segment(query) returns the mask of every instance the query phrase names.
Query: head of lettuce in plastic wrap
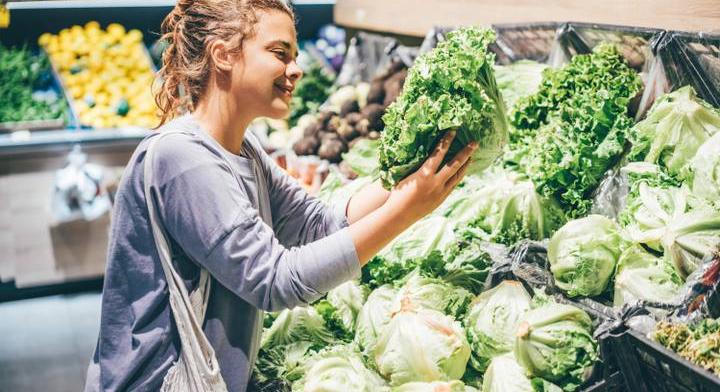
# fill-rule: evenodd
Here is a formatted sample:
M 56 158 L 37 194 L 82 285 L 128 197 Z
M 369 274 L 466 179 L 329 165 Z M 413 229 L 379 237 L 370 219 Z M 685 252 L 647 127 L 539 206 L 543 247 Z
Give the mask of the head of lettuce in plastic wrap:
M 379 153 L 382 180 L 384 185 L 389 188 L 417 169 L 443 135 L 452 128 L 458 131 L 447 156 L 452 157 L 464 146 L 473 141 L 479 142 L 479 147 L 473 157 L 473 165 L 483 169 L 490 165 L 502 152 L 503 147 L 507 140 L 508 128 L 505 106 L 498 91 L 493 68 L 495 57 L 486 47 L 496 39 L 492 30 L 467 27 L 447 34 L 447 39 L 430 52 L 420 55 L 410 69 L 402 92 L 396 101 L 389 106 L 384 117 L 385 129 L 382 135 Z M 477 75 L 469 79 L 467 75 Z

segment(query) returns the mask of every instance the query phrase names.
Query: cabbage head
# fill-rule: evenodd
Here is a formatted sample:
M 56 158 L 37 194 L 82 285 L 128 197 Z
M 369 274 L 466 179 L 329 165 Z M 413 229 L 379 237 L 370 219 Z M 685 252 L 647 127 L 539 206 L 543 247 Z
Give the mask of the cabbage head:
M 255 368 L 255 377 L 261 382 L 280 379 L 292 381 L 298 378 L 299 367 L 305 362 L 306 357 L 325 347 L 339 342 L 323 318 L 314 307 L 298 307 L 291 309 L 287 309 L 280 312 L 269 327 L 264 329 L 261 340 L 259 353 Z
M 663 257 L 658 257 L 647 252 L 640 245 L 634 245 L 627 248 L 622 254 L 618 262 L 617 271 L 615 278 L 615 288 L 613 300 L 614 307 L 621 307 L 625 304 L 630 304 L 640 301 L 647 301 L 666 304 L 678 304 L 683 282 L 671 261 Z
M 305 341 L 323 345 L 328 345 L 336 343 L 336 339 L 328 328 L 322 316 L 312 307 L 296 307 L 292 309 L 286 309 L 280 312 L 270 327 L 264 330 L 261 340 L 261 348 L 273 346 L 279 346 L 300 341 Z
M 469 291 L 446 282 L 441 279 L 426 277 L 414 271 L 400 288 L 394 301 L 392 311 L 396 313 L 405 305 L 411 304 L 415 308 L 422 308 L 435 310 L 459 318 L 466 310 L 471 301 L 473 296 Z
M 390 285 L 384 285 L 372 291 L 369 295 L 365 303 L 359 313 L 356 324 L 356 330 L 355 341 L 364 354 L 372 360 L 371 356 L 377 341 L 378 337 L 383 329 L 391 320 L 393 304 L 396 296 L 396 289 Z
M 665 253 L 669 255 L 680 275 L 685 278 L 699 268 L 705 258 L 711 256 L 717 251 L 720 240 L 720 212 L 713 212 L 700 209 L 679 216 L 670 223 L 662 234 L 662 243 Z
M 609 219 L 599 215 L 591 215 L 587 217 L 571 221 L 558 230 L 551 239 L 548 246 L 548 260 L 557 286 L 571 296 L 595 296 L 604 292 L 614 271 L 623 246 L 617 225 Z
M 482 392 L 537 392 L 541 391 L 550 392 L 560 392 L 563 390 L 551 383 L 541 379 L 535 379 L 531 381 L 528 377 L 524 368 L 520 366 L 512 353 L 506 353 L 492 359 L 488 368 L 484 375 L 482 387 Z
M 697 97 L 695 90 L 690 86 L 686 86 L 662 96 L 655 102 L 644 120 L 636 124 L 629 133 L 629 138 L 633 145 L 629 155 L 629 160 L 643 160 L 647 162 L 659 164 L 667 169 L 671 175 L 680 175 L 688 162 L 693 158 L 701 145 L 720 130 L 720 114 L 708 104 Z
M 383 330 L 374 351 L 374 356 L 378 371 L 384 377 L 394 386 L 416 381 L 432 382 L 431 381 L 460 379 L 465 372 L 470 355 L 470 349 L 461 326 L 454 318 L 434 310 L 419 308 L 407 302 Z
M 587 313 L 573 306 L 551 302 L 528 312 L 519 323 L 514 353 L 518 363 L 526 369 L 529 375 L 540 377 L 559 384 L 566 390 L 573 390 L 585 381 L 594 363 L 598 357 L 596 341 L 592 337 L 591 320 Z
M 696 154 L 690 162 L 689 167 L 691 188 L 694 195 L 703 199 L 710 204 L 716 209 L 720 209 L 720 133 L 717 133 L 705 142 L 698 150 Z
M 363 363 L 361 355 L 350 346 L 341 345 L 329 348 L 320 352 L 308 360 L 304 367 L 306 370 L 302 378 L 292 384 L 292 392 L 331 392 L 346 391 L 373 392 L 387 390 L 387 383 L 376 373 L 366 368 Z
M 464 323 L 466 329 L 468 341 L 472 349 L 471 364 L 474 368 L 481 372 L 485 371 L 491 359 L 503 353 L 512 351 L 515 343 L 515 335 L 519 321 L 530 308 L 531 298 L 520 282 L 514 281 L 504 281 L 495 287 L 482 293 L 473 301 Z
M 449 216 L 455 221 L 457 226 L 468 226 L 473 229 L 480 229 L 480 238 L 489 241 L 511 245 L 522 239 L 542 240 L 548 237 L 560 226 L 566 221 L 564 213 L 555 201 L 540 197 L 531 181 L 521 178 L 520 175 L 510 170 L 495 170 L 482 176 L 482 180 L 469 183 L 465 190 L 470 206 L 461 210 L 462 214 Z
M 355 333 L 355 326 L 357 317 L 368 295 L 368 289 L 364 286 L 359 285 L 357 281 L 348 281 L 335 288 L 328 292 L 326 298 L 313 305 L 325 320 L 328 327 L 336 336 L 346 341 L 351 341 Z
M 406 383 L 399 387 L 393 388 L 390 392 L 479 392 L 474 388 L 466 385 L 462 382 L 458 380 L 452 380 L 450 381 L 418 382 Z

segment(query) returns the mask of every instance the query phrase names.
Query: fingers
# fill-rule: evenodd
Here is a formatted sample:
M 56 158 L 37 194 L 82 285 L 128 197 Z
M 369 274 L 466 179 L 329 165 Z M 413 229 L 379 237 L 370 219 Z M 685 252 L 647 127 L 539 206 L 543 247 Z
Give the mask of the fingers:
M 472 155 L 478 146 L 477 142 L 472 142 L 464 148 L 449 162 L 442 168 L 438 174 L 447 181 L 459 171 L 462 166 L 469 162 Z
M 443 161 L 448 150 L 455 136 L 456 131 L 452 130 L 446 133 L 436 147 L 432 153 L 425 162 L 421 168 L 426 175 L 433 175 L 438 172 L 439 167 Z
M 462 181 L 471 162 L 468 158 L 464 163 L 448 180 L 445 184 L 446 190 L 449 193 Z

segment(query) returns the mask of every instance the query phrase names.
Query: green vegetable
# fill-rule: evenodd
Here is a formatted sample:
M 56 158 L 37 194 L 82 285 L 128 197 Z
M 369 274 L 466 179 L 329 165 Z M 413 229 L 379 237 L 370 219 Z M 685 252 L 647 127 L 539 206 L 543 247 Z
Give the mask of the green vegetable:
M 447 155 L 449 159 L 471 141 L 478 141 L 481 145 L 472 157 L 475 167 L 486 168 L 500 155 L 507 136 L 507 123 L 504 106 L 497 88 L 493 71 L 494 55 L 487 50 L 487 46 L 494 41 L 495 37 L 493 30 L 468 27 L 449 33 L 446 40 L 442 42 L 432 51 L 420 56 L 410 70 L 402 92 L 395 102 L 389 106 L 383 118 L 385 129 L 382 135 L 379 156 L 382 181 L 389 188 L 417 169 L 427 157 L 442 136 L 450 129 L 457 129 L 457 134 Z
M 720 240 L 720 213 L 712 211 L 697 210 L 676 217 L 673 221 L 660 232 L 662 244 L 665 253 L 669 254 L 676 268 L 682 277 L 685 278 L 699 268 L 705 258 L 711 256 L 717 251 Z
M 579 108 L 584 101 L 592 101 L 596 102 L 609 101 L 607 106 L 601 106 L 604 110 L 597 119 L 602 120 L 601 116 L 611 117 L 604 120 L 612 123 L 617 116 L 626 113 L 628 102 L 640 91 L 642 84 L 639 77 L 627 64 L 614 45 L 604 43 L 597 46 L 591 54 L 574 56 L 569 64 L 559 69 L 547 69 L 543 72 L 542 81 L 536 94 L 519 99 L 513 110 L 511 120 L 516 128 L 532 130 L 539 128 L 553 117 L 575 116 L 574 109 Z
M 26 47 L 16 49 L 0 46 L 0 123 L 39 120 L 52 120 L 64 117 L 67 106 L 66 101 L 54 93 L 38 94 L 33 91 L 36 89 L 47 89 L 52 78 L 50 67 L 47 57 L 43 55 L 35 55 Z
M 521 60 L 509 65 L 495 65 L 494 68 L 498 88 L 507 108 L 512 108 L 518 99 L 535 93 L 538 89 L 542 80 L 543 72 L 549 66 L 530 60 Z
M 515 343 L 515 335 L 519 321 L 530 308 L 531 298 L 520 282 L 514 281 L 504 281 L 497 286 L 481 294 L 473 301 L 464 323 L 469 343 L 472 349 L 471 364 L 474 368 L 481 372 L 486 370 L 491 360 L 501 354 L 512 351 Z
M 470 349 L 459 322 L 435 310 L 418 308 L 409 303 L 405 303 L 383 330 L 375 348 L 374 354 L 378 370 L 394 387 L 410 382 L 460 379 L 464 373 L 470 354 Z
M 377 140 L 364 139 L 357 142 L 348 152 L 343 154 L 342 157 L 343 161 L 347 163 L 353 171 L 360 176 L 365 176 L 376 177 L 379 171 L 378 150 L 380 142 Z
M 629 155 L 629 160 L 643 160 L 647 162 L 660 164 L 672 175 L 680 175 L 688 161 L 694 157 L 699 147 L 708 139 L 720 130 L 720 114 L 709 105 L 697 97 L 694 89 L 689 85 L 659 98 L 653 105 L 647 115 L 646 119 L 638 123 L 629 134 L 629 138 L 633 145 L 632 149 Z
M 387 384 L 378 374 L 366 368 L 359 353 L 351 346 L 334 346 L 322 351 L 310 358 L 303 368 L 307 369 L 302 377 L 292 385 L 292 392 L 311 392 L 344 391 L 373 392 L 386 390 Z
M 441 252 L 455 242 L 455 237 L 452 227 L 452 223 L 448 218 L 441 216 L 429 216 L 414 224 L 388 245 L 372 260 L 362 270 L 362 281 L 372 288 L 396 281 L 415 269 L 419 262 L 429 257 L 433 251 L 437 250 Z
M 621 212 L 618 218 L 619 222 L 623 225 L 629 238 L 634 242 L 644 244 L 657 251 L 662 251 L 662 235 L 668 225 L 686 212 L 691 211 L 688 203 L 689 193 L 686 187 L 675 187 L 672 182 L 666 182 L 656 179 L 651 183 L 644 179 L 639 179 L 632 183 L 626 206 Z M 652 186 L 653 182 L 656 186 Z
M 540 379 L 534 379 L 531 381 L 526 374 L 526 370 L 520 366 L 512 353 L 507 353 L 493 358 L 484 376 L 482 387 L 482 392 L 534 392 L 538 391 L 555 392 L 560 392 L 563 390 L 548 381 Z
M 355 333 L 355 325 L 357 317 L 364 303 L 368 293 L 366 287 L 360 285 L 354 281 L 348 281 L 335 288 L 328 293 L 326 298 L 313 305 L 321 316 L 325 319 L 326 324 L 331 331 L 341 340 L 348 342 L 353 340 Z
M 470 229 L 479 229 L 478 236 L 488 241 L 512 245 L 522 239 L 542 240 L 546 238 L 567 220 L 563 212 L 552 199 L 546 199 L 538 195 L 532 182 L 524 179 L 510 170 L 496 170 L 487 172 L 479 181 L 466 185 L 469 205 L 461 210 L 461 214 L 451 217 L 461 226 L 465 221 Z
M 715 375 L 720 376 L 720 321 L 711 319 L 705 319 L 696 324 L 673 323 L 664 321 L 658 323 L 652 337 L 656 341 L 674 351 L 684 358 L 714 373 Z
M 464 288 L 472 293 L 480 293 L 484 287 L 486 279 L 493 265 L 493 260 L 488 251 L 488 245 L 472 235 L 467 235 L 448 248 L 444 257 L 438 251 L 434 252 L 427 258 L 420 263 L 420 269 L 453 285 Z
M 271 327 L 264 332 L 261 341 L 261 347 L 275 346 L 287 344 L 299 341 L 307 341 L 322 345 L 327 345 L 336 342 L 332 334 L 327 328 L 323 319 L 313 307 L 297 307 L 292 309 L 288 309 L 281 311 L 274 321 Z
M 456 380 L 450 381 L 417 382 L 407 383 L 390 391 L 395 392 L 466 392 L 478 392 L 474 387 L 466 386 L 463 382 Z
M 591 318 L 583 311 L 570 305 L 550 303 L 529 311 L 520 322 L 517 332 L 517 336 L 514 354 L 519 364 L 525 368 L 530 375 L 543 378 L 557 383 L 567 391 L 573 391 L 587 379 L 588 372 L 598 357 L 597 350 L 597 344 L 591 334 Z
M 370 359 L 369 362 L 373 363 L 372 355 L 379 335 L 384 328 L 390 321 L 392 314 L 394 301 L 397 293 L 396 289 L 390 285 L 384 285 L 372 291 L 368 297 L 359 314 L 357 319 L 355 341 L 364 355 Z
M 535 184 L 538 191 L 543 197 L 555 198 L 571 219 L 588 213 L 591 204 L 590 197 L 606 170 L 614 164 L 623 150 L 626 132 L 632 124 L 632 120 L 626 115 L 629 102 L 640 90 L 641 84 L 639 77 L 625 62 L 614 46 L 604 44 L 596 47 L 592 54 L 575 56 L 566 67 L 556 70 L 547 69 L 543 74 L 543 81 L 537 93 L 518 100 L 514 109 L 512 119 L 515 129 L 511 135 L 510 151 L 505 156 L 506 165 L 524 174 Z
M 689 164 L 690 182 L 693 195 L 704 200 L 715 208 L 720 210 L 720 133 L 717 133 L 702 144 L 699 148 Z
M 256 378 L 261 382 L 266 382 L 272 380 L 282 380 L 291 381 L 298 378 L 302 372 L 297 368 L 305 361 L 307 356 L 327 346 L 338 342 L 321 315 L 312 307 L 295 307 L 297 308 L 283 310 L 274 319 L 270 327 L 264 330 L 260 344 L 260 351 L 255 369 Z
M 464 314 L 472 299 L 473 295 L 465 289 L 449 284 L 441 279 L 426 277 L 416 272 L 413 272 L 399 290 L 394 302 L 393 308 L 397 309 L 401 308 L 403 304 L 411 305 L 415 308 L 423 308 L 435 310 L 459 318 Z
M 621 307 L 626 304 L 641 301 L 650 301 L 655 303 L 678 304 L 683 282 L 671 261 L 665 258 L 652 255 L 639 246 L 635 245 L 626 249 L 622 254 L 618 262 L 617 271 L 615 278 L 615 289 L 613 299 L 614 307 Z
M 622 250 L 622 240 L 615 223 L 600 215 L 591 215 L 587 217 L 571 221 L 557 231 L 551 239 L 548 246 L 548 260 L 557 286 L 572 297 L 579 296 L 593 296 L 603 294 L 615 270 L 616 264 Z
M 333 78 L 324 71 L 321 66 L 317 64 L 312 64 L 309 69 L 305 70 L 304 75 L 298 82 L 290 105 L 291 111 L 288 121 L 290 127 L 294 127 L 302 116 L 308 113 L 312 113 L 317 112 L 319 107 L 328 99 L 332 90 Z

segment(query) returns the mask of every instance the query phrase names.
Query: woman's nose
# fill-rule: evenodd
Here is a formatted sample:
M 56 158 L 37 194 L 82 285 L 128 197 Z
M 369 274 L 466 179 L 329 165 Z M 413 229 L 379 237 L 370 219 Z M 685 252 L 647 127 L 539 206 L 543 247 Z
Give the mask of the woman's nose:
M 287 71 L 287 76 L 289 80 L 295 81 L 299 80 L 303 75 L 303 71 L 302 70 L 299 66 L 296 61 L 293 61 L 288 64 Z

